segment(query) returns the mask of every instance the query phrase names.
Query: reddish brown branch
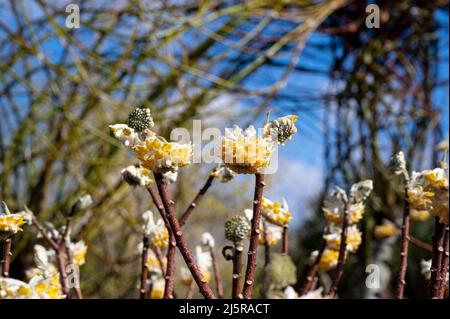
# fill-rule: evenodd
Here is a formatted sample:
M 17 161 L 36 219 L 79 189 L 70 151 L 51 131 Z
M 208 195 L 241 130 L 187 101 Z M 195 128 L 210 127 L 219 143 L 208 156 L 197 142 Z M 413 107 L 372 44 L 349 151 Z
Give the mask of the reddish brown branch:
M 338 259 L 337 266 L 333 278 L 329 293 L 329 297 L 333 299 L 336 298 L 338 286 L 344 271 L 344 266 L 346 254 L 346 247 L 347 235 L 349 220 L 349 208 L 350 204 L 347 200 L 345 207 L 343 217 L 343 221 L 342 226 L 340 243 Z
M 404 289 L 406 282 L 405 280 L 407 267 L 408 255 L 409 245 L 410 237 L 409 239 L 410 217 L 410 206 L 408 200 L 408 186 L 409 182 L 407 178 L 405 180 L 404 202 L 403 213 L 403 217 L 401 229 L 401 242 L 400 263 L 400 267 L 398 276 L 397 280 L 396 299 L 403 299 L 404 293 Z
M 214 247 L 209 246 L 209 251 L 211 256 L 213 269 L 214 276 L 216 285 L 216 289 L 218 298 L 222 299 L 224 298 L 224 294 L 221 276 L 215 252 L 213 248 Z
M 417 247 L 425 250 L 431 253 L 432 251 L 432 245 L 429 244 L 411 235 L 409 237 L 409 241 L 412 242 L 410 243 Z
M 251 222 L 251 234 L 248 254 L 248 258 L 243 291 L 243 299 L 250 299 L 251 297 L 257 263 L 257 252 L 259 240 L 260 230 L 260 221 L 261 219 L 260 212 L 264 186 L 265 186 L 263 174 L 257 173 L 259 174 L 255 174 L 255 188 L 253 206 L 253 216 Z
M 163 221 L 169 233 L 169 244 L 167 252 L 167 264 L 165 274 L 165 282 L 164 299 L 169 299 L 173 298 L 174 292 L 174 282 L 175 266 L 175 262 L 176 244 L 172 229 L 168 220 L 165 212 L 164 207 L 159 197 L 153 189 L 148 185 L 147 189 L 152 199 L 154 204 L 158 210 Z
M 203 187 L 202 187 L 189 206 L 181 216 L 179 219 L 179 223 L 182 227 L 186 222 L 189 217 L 192 213 L 195 208 L 199 203 L 205 194 L 211 186 L 214 179 L 214 176 L 210 175 L 207 180 Z
M 441 280 L 440 276 L 444 249 L 443 246 L 445 227 L 445 225 L 440 222 L 438 217 L 436 217 L 435 222 L 435 232 L 433 236 L 433 250 L 432 257 L 431 274 L 429 286 L 429 290 L 428 294 L 429 298 L 437 298 L 439 295 L 439 289 Z
M 243 265 L 242 261 L 243 245 L 241 244 L 235 244 L 233 254 L 233 263 L 232 286 L 232 298 L 235 299 L 241 299 L 242 297 L 241 293 L 242 279 L 242 271 Z
M 2 273 L 2 277 L 7 278 L 9 277 L 10 262 L 11 250 L 11 238 L 8 238 L 3 241 L 2 248 L 2 258 L 1 263 Z
M 148 286 L 148 272 L 147 263 L 148 257 L 149 243 L 149 239 L 148 237 L 145 233 L 143 236 L 143 241 L 142 239 L 143 245 L 141 259 L 141 268 L 140 289 L 140 299 L 145 299 L 147 294 Z
M 448 273 L 449 267 L 449 228 L 450 227 L 446 226 L 444 238 L 444 249 L 443 256 L 441 264 L 441 273 L 440 271 L 441 285 L 440 283 L 438 298 L 443 299 L 445 296 L 445 292 L 447 288 L 446 285 L 446 278 Z
M 282 245 L 282 254 L 284 255 L 288 255 L 288 243 L 289 245 L 288 238 L 288 226 L 284 226 L 283 228 Z
M 214 299 L 215 297 L 204 276 L 199 268 L 191 251 L 188 246 L 177 218 L 176 219 L 174 208 L 174 202 L 170 198 L 167 181 L 161 173 L 154 173 L 155 179 L 157 185 L 161 200 L 163 204 L 165 213 L 175 237 L 176 244 L 192 275 L 199 288 L 202 295 L 208 299 Z
M 165 267 L 164 269 L 164 264 L 165 264 L 163 259 L 161 249 L 158 247 L 154 247 L 153 251 L 154 251 L 155 254 L 159 264 L 162 275 L 165 277 L 166 271 Z
M 318 250 L 318 253 L 308 271 L 305 281 L 301 287 L 299 291 L 299 295 L 301 296 L 306 294 L 307 293 L 312 290 L 312 287 L 314 283 L 314 280 L 318 271 L 319 265 L 321 259 L 326 246 L 326 241 L 322 239 L 321 243 Z

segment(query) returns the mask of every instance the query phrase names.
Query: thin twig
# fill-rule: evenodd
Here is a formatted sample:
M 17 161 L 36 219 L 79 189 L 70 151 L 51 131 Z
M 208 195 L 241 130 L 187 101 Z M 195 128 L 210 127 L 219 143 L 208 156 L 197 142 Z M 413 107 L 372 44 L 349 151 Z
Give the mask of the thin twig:
M 170 225 L 165 212 L 164 207 L 158 195 L 149 185 L 147 189 L 155 205 L 159 212 L 169 233 L 169 244 L 167 252 L 167 264 L 165 274 L 165 282 L 164 299 L 172 299 L 174 294 L 174 282 L 175 266 L 176 244 L 173 232 Z
M 308 271 L 305 281 L 299 290 L 299 295 L 302 296 L 312 290 L 312 287 L 318 271 L 320 261 L 322 257 L 324 251 L 326 247 L 326 242 L 323 238 L 322 240 L 318 250 L 318 253 Z
M 441 280 L 441 285 L 440 283 L 438 298 L 442 300 L 445 296 L 445 292 L 448 287 L 446 285 L 446 278 L 448 273 L 449 267 L 449 226 L 446 226 L 444 238 L 444 249 L 443 256 L 441 264 L 441 270 L 440 274 Z
M 415 246 L 423 249 L 431 253 L 432 251 L 432 245 L 425 242 L 411 235 L 409 237 L 409 241 Z
M 158 262 L 160 266 L 160 270 L 161 270 L 163 276 L 165 277 L 166 271 L 166 269 L 164 267 L 164 261 L 162 255 L 161 249 L 158 247 L 154 247 L 153 250 L 157 258 Z
M 141 260 L 141 268 L 140 289 L 140 299 L 145 299 L 147 294 L 148 285 L 147 281 L 148 277 L 148 271 L 147 264 L 148 256 L 149 242 L 149 238 L 145 233 L 142 240 L 143 244 Z
M 264 186 L 264 175 L 258 172 L 255 176 L 255 189 L 253 205 L 253 216 L 251 222 L 251 234 L 249 247 L 248 254 L 248 258 L 243 291 L 242 295 L 244 299 L 250 299 L 254 282 L 254 278 L 256 270 L 257 260 L 257 252 L 259 240 L 260 230 L 260 218 L 261 220 L 260 212 Z
M 213 271 L 215 280 L 216 286 L 217 295 L 219 299 L 223 299 L 224 298 L 224 294 L 221 276 L 219 267 L 215 252 L 213 248 L 214 247 L 209 246 L 209 251 L 211 256 L 212 262 Z
M 232 298 L 235 299 L 242 299 L 241 291 L 242 281 L 242 271 L 243 265 L 242 261 L 243 245 L 239 243 L 238 243 L 234 245 L 233 259 L 233 263 L 232 286 Z
M 208 299 L 216 299 L 204 276 L 199 268 L 191 251 L 188 246 L 177 218 L 176 219 L 174 208 L 174 202 L 170 198 L 167 181 L 161 173 L 154 173 L 155 179 L 163 206 L 168 220 L 175 237 L 176 244 L 188 267 L 203 296 Z
M 340 245 L 337 266 L 333 278 L 332 283 L 330 288 L 329 297 L 333 299 L 336 298 L 338 286 L 344 270 L 344 266 L 346 254 L 346 249 L 347 233 L 349 221 L 349 211 L 350 201 L 346 200 L 343 218 L 341 234 Z
M 397 281 L 396 299 L 403 299 L 404 293 L 404 289 L 406 282 L 405 280 L 407 267 L 408 255 L 409 244 L 410 238 L 409 239 L 410 217 L 410 206 L 408 200 L 409 187 L 408 186 L 409 182 L 409 178 L 405 177 L 404 199 L 403 216 L 401 231 L 401 241 L 400 264 L 400 268 Z
M 443 253 L 444 250 L 443 245 L 443 240 L 445 229 L 445 225 L 440 222 L 438 216 L 435 219 L 435 232 L 432 239 L 433 241 L 433 251 L 432 256 L 431 275 L 430 279 L 428 297 L 431 298 L 437 298 L 439 294 L 440 281 L 440 277 Z
M 288 237 L 288 226 L 284 226 L 283 229 L 282 246 L 282 254 L 284 255 L 288 255 L 288 244 L 289 246 Z
M 214 179 L 214 175 L 209 175 L 208 179 L 204 185 L 197 194 L 194 199 L 179 219 L 179 223 L 182 227 L 186 222 L 189 217 L 192 213 L 195 208 L 199 203 L 205 194 L 211 186 Z
M 11 252 L 11 238 L 8 238 L 3 241 L 2 250 L 2 258 L 1 263 L 2 273 L 2 277 L 7 278 L 9 277 L 10 260 Z

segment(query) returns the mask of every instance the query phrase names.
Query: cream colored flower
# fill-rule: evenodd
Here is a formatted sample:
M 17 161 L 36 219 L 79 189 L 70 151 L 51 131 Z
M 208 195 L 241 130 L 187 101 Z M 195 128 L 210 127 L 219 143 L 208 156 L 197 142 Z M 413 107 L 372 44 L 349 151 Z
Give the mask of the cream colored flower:
M 375 226 L 374 233 L 375 238 L 379 240 L 394 236 L 397 236 L 399 232 L 396 226 L 393 224 L 387 221 L 386 220 L 383 224 Z
M 219 164 L 216 166 L 211 174 L 214 177 L 218 180 L 223 183 L 226 183 L 232 180 L 236 175 L 237 174 L 227 167 L 222 163 L 223 164 Z
M 265 245 L 267 238 L 267 243 L 271 246 L 275 245 L 281 240 L 283 231 L 281 227 L 268 223 L 264 224 L 263 220 L 261 220 L 260 225 L 260 233 L 258 241 L 260 245 Z M 244 209 L 244 213 L 249 223 L 250 223 L 253 215 L 253 210 L 249 209 Z M 246 232 L 249 239 L 251 235 L 251 231 L 250 227 Z
M 158 219 L 155 223 L 152 211 L 145 211 L 142 216 L 144 223 L 143 229 L 145 233 L 149 236 L 150 243 L 155 247 L 164 248 L 168 247 L 169 241 L 169 234 L 167 228 L 166 228 L 162 219 Z
M 318 267 L 320 271 L 327 271 L 336 267 L 338 261 L 339 253 L 338 251 L 326 248 L 325 248 L 323 252 L 322 256 L 319 262 Z M 318 251 L 313 251 L 310 258 L 314 259 L 318 256 Z
M 165 268 L 167 263 L 167 259 L 165 255 L 162 259 L 162 261 L 163 265 L 160 264 L 160 262 L 157 257 L 153 250 L 148 250 L 148 257 L 146 262 L 146 266 L 149 271 L 150 271 L 151 275 L 155 275 L 160 276 L 162 275 L 161 267 Z
M 430 213 L 426 210 L 421 210 L 411 209 L 410 214 L 411 221 L 422 222 L 426 220 L 430 217 Z
M 288 210 L 288 206 L 286 202 L 283 197 L 283 204 L 280 202 L 273 202 L 263 196 L 261 206 L 261 213 L 268 222 L 278 226 L 283 227 L 288 225 L 292 218 L 292 214 Z
M 202 245 L 206 247 L 213 248 L 215 245 L 215 241 L 213 236 L 208 232 L 204 232 L 202 235 Z
M 311 291 L 305 294 L 298 299 L 326 299 L 326 298 L 323 294 L 323 289 L 324 288 L 320 287 L 318 289 Z
M 131 165 L 121 171 L 121 173 L 123 180 L 132 186 L 146 186 L 152 183 L 153 181 L 154 180 L 150 177 L 152 172 L 148 169 L 140 166 L 137 166 Z
M 419 172 L 413 172 L 409 187 L 408 195 L 407 199 L 410 204 L 412 209 L 419 210 L 427 210 L 432 216 L 439 217 L 440 221 L 448 225 L 449 215 L 449 194 L 448 173 L 445 169 L 437 168 L 436 169 Z
M 360 231 L 356 225 L 352 225 L 347 228 L 346 250 L 353 253 L 357 251 L 362 241 L 362 235 Z M 328 233 L 323 236 L 326 242 L 327 248 L 334 250 L 339 251 L 341 240 L 341 233 L 342 231 L 340 227 L 331 227 Z
M 162 299 L 164 295 L 165 286 L 165 282 L 164 278 L 158 277 L 156 278 L 154 278 L 151 282 L 151 287 L 150 298 L 153 299 Z
M 257 136 L 255 128 L 251 125 L 244 131 L 239 127 L 235 125 L 233 130 L 226 129 L 225 136 L 220 138 L 220 154 L 225 166 L 239 174 L 253 174 L 260 173 L 265 168 L 269 166 L 274 144 L 270 139 L 263 137 Z
M 203 274 L 207 282 L 209 281 L 211 277 L 212 259 L 211 255 L 209 251 L 203 251 L 202 247 L 200 246 L 196 246 L 196 261 L 200 270 Z
M 115 125 L 111 125 L 110 127 L 115 137 L 121 141 L 125 146 L 133 151 L 143 167 L 154 172 L 159 173 L 175 172 L 179 168 L 190 164 L 190 159 L 192 155 L 192 144 L 181 144 L 167 141 L 161 137 L 157 136 L 154 132 L 147 130 L 141 133 L 137 133 L 131 128 L 123 124 L 117 124 Z
M 80 266 L 84 264 L 85 264 L 85 259 L 87 252 L 88 247 L 87 246 L 83 240 L 81 240 L 76 243 L 70 243 L 69 248 L 71 250 L 73 257 L 74 262 L 76 266 Z
M 22 231 L 21 226 L 26 223 L 25 217 L 27 216 L 23 213 L 12 214 L 9 210 L 6 204 L 3 201 L 3 209 L 0 213 L 0 240 L 5 239 L 15 234 L 19 231 Z
M 298 293 L 295 290 L 292 286 L 289 286 L 284 289 L 285 300 L 286 299 L 298 299 L 299 297 Z

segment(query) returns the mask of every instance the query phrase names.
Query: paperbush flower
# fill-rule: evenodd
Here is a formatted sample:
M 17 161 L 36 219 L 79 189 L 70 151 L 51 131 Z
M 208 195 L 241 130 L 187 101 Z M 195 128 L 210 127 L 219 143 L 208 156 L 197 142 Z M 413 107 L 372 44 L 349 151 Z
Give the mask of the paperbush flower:
M 261 213 L 268 222 L 278 226 L 283 227 L 288 225 L 292 218 L 292 214 L 288 210 L 288 206 L 285 200 L 283 198 L 283 204 L 279 202 L 273 202 L 263 196 L 261 206 Z
M 411 209 L 410 212 L 410 217 L 412 221 L 414 221 L 421 222 L 426 220 L 430 217 L 430 213 L 426 210 L 421 210 Z
M 195 256 L 198 266 L 203 274 L 206 281 L 209 282 L 209 281 L 211 277 L 212 259 L 211 255 L 209 251 L 203 251 L 202 247 L 200 246 L 196 246 L 196 256 Z
M 147 130 L 141 133 L 137 133 L 134 129 L 122 124 L 110 125 L 110 127 L 112 132 L 117 139 L 122 142 L 125 146 L 133 151 L 143 167 L 154 172 L 159 173 L 175 172 L 179 168 L 190 164 L 190 160 L 192 153 L 192 144 L 182 144 L 171 142 L 167 142 L 164 138 L 157 136 L 154 132 Z
M 35 276 L 27 283 L 14 279 L 0 277 L 0 299 L 60 299 L 65 298 L 61 291 L 59 275 L 51 277 Z
M 169 241 L 169 234 L 167 228 L 166 228 L 162 219 L 159 219 L 155 222 L 153 217 L 153 213 L 150 211 L 145 211 L 142 216 L 144 223 L 143 229 L 145 233 L 149 236 L 150 244 L 155 247 L 164 248 L 168 247 Z
M 223 163 L 216 166 L 211 174 L 214 177 L 218 180 L 223 183 L 226 183 L 232 180 L 236 175 L 232 170 L 227 167 L 226 167 Z
M 87 246 L 83 240 L 81 240 L 76 243 L 70 243 L 69 248 L 71 250 L 74 262 L 77 266 L 81 266 L 85 263 L 85 259 L 87 252 L 88 247 Z
M 164 278 L 158 277 L 151 279 L 151 287 L 150 298 L 153 299 L 162 299 L 164 295 L 165 282 Z
M 419 172 L 413 172 L 409 185 L 408 197 L 407 199 L 413 209 L 420 210 L 427 210 L 432 216 L 439 217 L 440 221 L 448 225 L 449 215 L 449 198 L 448 177 L 448 173 L 445 169 L 437 168 L 436 169 Z
M 383 239 L 394 236 L 398 235 L 399 231 L 395 225 L 389 222 L 385 221 L 383 224 L 379 225 L 376 226 L 374 230 L 374 235 L 376 239 Z
M 146 266 L 149 271 L 150 271 L 151 275 L 155 275 L 160 276 L 162 275 L 161 267 L 165 268 L 167 263 L 167 257 L 163 255 L 162 261 L 163 265 L 160 264 L 160 262 L 157 257 L 153 250 L 148 250 L 148 257 L 146 262 Z M 141 245 L 141 249 L 142 251 L 142 247 Z
M 351 224 L 356 224 L 362 219 L 365 207 L 365 201 L 373 189 L 373 185 L 371 180 L 367 180 L 355 184 L 351 187 L 349 199 L 347 196 L 346 192 L 339 187 L 335 187 L 324 202 L 323 211 L 325 219 L 332 223 L 338 224 L 342 224 L 343 221 L 344 211 L 346 207 L 346 202 L 349 202 L 348 206 L 349 222 Z
M 287 116 L 281 117 L 277 119 L 270 122 L 264 126 L 263 131 L 264 136 L 271 139 L 275 143 L 277 143 L 281 145 L 285 145 L 286 140 L 291 140 L 293 135 L 297 132 L 297 128 L 295 127 L 295 123 L 299 117 L 295 115 L 289 115 Z
M 326 248 L 325 248 L 323 252 L 322 256 L 319 262 L 318 267 L 320 271 L 327 271 L 336 267 L 338 261 L 339 253 L 338 251 Z M 315 259 L 318 254 L 318 251 L 313 251 L 311 256 Z
M 12 214 L 9 210 L 6 204 L 3 201 L 3 209 L 0 213 L 0 240 L 5 239 L 9 237 L 22 230 L 20 227 L 26 223 L 25 217 L 26 217 L 25 213 L 18 213 Z
M 346 249 L 347 251 L 352 253 L 357 251 L 362 241 L 362 235 L 360 231 L 356 225 L 353 225 L 347 228 Z M 323 236 L 326 242 L 327 248 L 338 251 L 340 246 L 341 240 L 341 233 L 342 231 L 340 227 L 331 227 L 329 232 Z
M 202 235 L 202 245 L 206 247 L 213 248 L 215 245 L 215 241 L 213 236 L 208 232 L 204 232 Z
M 274 144 L 271 140 L 265 137 L 257 136 L 255 128 L 251 125 L 244 131 L 239 127 L 235 125 L 233 130 L 226 129 L 225 136 L 220 138 L 220 154 L 225 166 L 239 174 L 254 174 L 259 173 L 270 164 L 270 158 L 273 151 Z
M 137 166 L 131 165 L 121 171 L 121 173 L 123 180 L 127 183 L 132 186 L 146 186 L 152 183 L 153 181 L 154 180 L 150 177 L 152 172 L 148 169 L 140 166 Z
M 282 227 L 278 226 L 274 224 L 270 224 L 266 222 L 265 225 L 263 220 L 261 220 L 259 229 L 260 233 L 258 240 L 259 245 L 265 245 L 267 239 L 269 246 L 273 246 L 277 244 L 281 240 L 283 231 Z M 245 209 L 244 212 L 248 222 L 250 225 L 253 214 L 253 209 Z M 252 232 L 248 231 L 248 237 L 251 238 L 251 233 Z

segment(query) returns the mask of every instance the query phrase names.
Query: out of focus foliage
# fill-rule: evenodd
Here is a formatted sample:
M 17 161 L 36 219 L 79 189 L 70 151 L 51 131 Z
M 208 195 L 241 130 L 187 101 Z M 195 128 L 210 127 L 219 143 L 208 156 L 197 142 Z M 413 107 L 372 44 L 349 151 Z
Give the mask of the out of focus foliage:
M 388 155 L 402 149 L 415 169 L 437 161 L 433 146 L 445 136 L 440 116 L 443 106 L 434 96 L 435 89 L 446 84 L 439 73 L 440 32 L 448 26 L 447 1 L 375 1 L 381 7 L 381 29 L 368 29 L 365 25 L 365 8 L 370 1 L 325 0 L 321 1 L 226 1 L 171 1 L 159 0 L 109 1 L 80 1 L 81 29 L 69 29 L 65 26 L 67 1 L 22 0 L 18 1 L 0 0 L 0 198 L 16 210 L 26 203 L 40 219 L 62 224 L 62 215 L 79 195 L 90 193 L 94 200 L 93 209 L 75 218 L 75 237 L 84 239 L 90 248 L 82 274 L 82 288 L 88 297 L 135 297 L 138 274 L 139 215 L 146 209 L 153 208 L 145 191 L 135 191 L 120 181 L 119 170 L 131 163 L 126 153 L 109 135 L 108 124 L 125 121 L 127 114 L 137 105 L 150 106 L 158 131 L 167 136 L 174 127 L 190 127 L 193 119 L 203 119 L 202 125 L 224 126 L 239 118 L 242 123 L 252 122 L 271 107 L 274 113 L 301 113 L 324 129 L 313 134 L 324 134 L 326 176 L 324 192 L 334 184 L 346 186 L 365 178 L 375 179 L 375 192 L 364 225 L 364 250 L 348 264 L 351 279 L 344 276 L 344 296 L 362 296 L 364 268 L 376 256 L 376 245 L 370 234 L 383 216 L 394 221 L 399 215 L 399 187 L 387 174 Z M 192 245 L 199 243 L 201 231 L 208 230 L 223 242 L 223 223 L 227 217 L 244 211 L 251 197 L 245 180 L 237 179 L 225 188 L 213 188 L 189 221 L 188 237 Z M 172 190 L 180 212 L 186 207 L 207 175 L 205 168 L 194 165 L 184 170 Z M 12 274 L 19 279 L 32 262 L 32 245 L 36 235 L 27 230 L 15 238 Z M 291 248 L 301 267 L 310 251 L 317 248 L 320 220 L 312 219 L 300 234 L 302 240 Z M 327 91 L 301 80 L 311 75 L 321 76 L 331 84 Z M 413 249 L 410 275 L 418 277 L 419 259 L 427 254 Z M 423 223 L 413 231 L 417 237 L 431 233 L 431 225 Z M 423 296 L 419 284 L 408 288 L 407 296 Z M 222 270 L 230 266 L 221 260 Z

